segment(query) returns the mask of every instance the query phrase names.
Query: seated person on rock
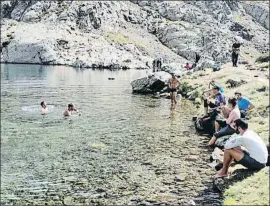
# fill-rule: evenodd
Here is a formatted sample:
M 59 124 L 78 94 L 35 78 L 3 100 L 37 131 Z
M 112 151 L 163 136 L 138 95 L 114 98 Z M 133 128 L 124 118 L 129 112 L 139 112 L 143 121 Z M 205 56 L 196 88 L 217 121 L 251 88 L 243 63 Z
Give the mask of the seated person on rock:
M 228 118 L 224 120 L 216 120 L 215 125 L 215 129 L 216 131 L 213 136 L 209 143 L 209 146 L 214 145 L 218 137 L 219 138 L 227 135 L 231 135 L 235 133 L 236 131 L 235 125 L 234 121 L 240 118 L 240 112 L 238 107 L 236 98 L 231 98 L 228 100 L 228 104 L 229 106 L 232 110 L 230 113 Z
M 225 105 L 226 104 L 226 100 L 224 94 L 223 95 L 220 91 L 220 88 L 218 86 L 214 86 L 212 89 L 212 95 L 208 96 L 210 97 L 204 96 L 204 104 L 205 114 L 209 113 L 208 112 L 208 107 L 210 107 L 212 109 L 216 109 L 222 105 Z M 211 97 L 215 99 L 215 103 L 210 102 L 210 99 Z
M 72 112 L 75 111 L 77 112 L 77 110 L 74 106 L 73 104 L 68 104 L 68 107 L 63 114 L 65 116 L 72 116 Z
M 226 177 L 228 174 L 228 170 L 230 165 L 233 160 L 238 163 L 252 170 L 259 170 L 265 167 L 267 161 L 268 155 L 267 147 L 261 138 L 253 131 L 248 129 L 248 123 L 243 119 L 239 119 L 235 121 L 236 130 L 240 133 L 240 135 L 230 139 L 226 142 L 225 147 L 223 165 L 222 169 L 216 173 L 215 178 Z
M 189 63 L 186 63 L 185 67 L 183 68 L 187 68 L 185 69 L 190 70 L 191 69 L 191 65 L 190 67 Z
M 41 108 L 42 106 L 41 111 L 41 115 L 44 115 L 48 113 L 48 109 L 44 100 L 43 102 L 42 100 L 41 104 Z
M 248 98 L 242 96 L 241 92 L 237 91 L 235 92 L 235 96 L 237 99 L 237 103 L 241 113 L 241 118 L 245 118 L 247 114 L 247 112 L 251 110 L 255 107 Z

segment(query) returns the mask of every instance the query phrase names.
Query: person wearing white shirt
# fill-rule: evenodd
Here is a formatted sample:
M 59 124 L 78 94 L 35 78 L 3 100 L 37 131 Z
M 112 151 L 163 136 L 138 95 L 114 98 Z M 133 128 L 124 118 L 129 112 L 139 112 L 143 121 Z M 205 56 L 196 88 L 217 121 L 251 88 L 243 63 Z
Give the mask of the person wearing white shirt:
M 267 162 L 268 154 L 267 148 L 265 144 L 261 138 L 253 131 L 248 129 L 248 124 L 245 120 L 241 119 L 237 119 L 235 122 L 236 129 L 239 131 L 240 135 L 230 139 L 226 142 L 225 146 L 223 166 L 221 170 L 219 170 L 215 176 L 215 178 L 226 177 L 228 174 L 228 169 L 233 159 L 235 162 L 241 164 L 249 169 L 254 170 L 259 170 L 265 167 Z

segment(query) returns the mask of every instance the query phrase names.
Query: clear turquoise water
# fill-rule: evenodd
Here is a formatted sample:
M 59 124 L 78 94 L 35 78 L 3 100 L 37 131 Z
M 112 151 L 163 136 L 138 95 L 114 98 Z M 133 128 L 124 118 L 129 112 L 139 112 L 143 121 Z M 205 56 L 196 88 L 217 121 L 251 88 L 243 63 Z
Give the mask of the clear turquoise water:
M 43 204 L 47 203 L 61 205 L 69 201 L 73 204 L 130 204 L 167 203 L 174 204 L 184 199 L 194 199 L 204 197 L 212 172 L 204 161 L 208 158 L 206 151 L 198 148 L 199 143 L 198 138 L 192 130 L 191 117 L 195 112 L 191 103 L 183 100 L 174 111 L 170 110 L 170 101 L 166 99 L 154 99 L 149 96 L 133 95 L 130 84 L 131 81 L 147 74 L 142 70 L 113 71 L 105 70 L 77 70 L 73 68 L 61 66 L 15 65 L 3 65 L 1 67 L 1 202 L 12 204 Z M 73 103 L 80 111 L 82 115 L 64 119 L 62 115 L 68 103 Z M 47 102 L 49 110 L 49 114 L 45 116 L 40 115 L 40 104 L 43 100 Z M 175 176 L 180 177 L 181 181 L 176 181 Z M 214 193 L 214 198 L 219 199 L 218 195 Z M 116 80 L 107 80 L 113 76 Z

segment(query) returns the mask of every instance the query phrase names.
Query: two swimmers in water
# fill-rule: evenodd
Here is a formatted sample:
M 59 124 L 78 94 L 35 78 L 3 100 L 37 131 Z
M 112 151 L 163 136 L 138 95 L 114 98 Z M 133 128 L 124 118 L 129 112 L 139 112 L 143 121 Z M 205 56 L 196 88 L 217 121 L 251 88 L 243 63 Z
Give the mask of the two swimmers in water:
M 72 112 L 74 111 L 78 112 L 76 108 L 75 108 L 73 104 L 68 104 L 68 108 L 64 111 L 63 115 L 66 116 L 72 116 Z M 49 114 L 48 113 L 48 109 L 45 101 L 42 101 L 41 104 L 41 115 Z M 80 112 L 79 115 L 80 116 L 81 116 Z

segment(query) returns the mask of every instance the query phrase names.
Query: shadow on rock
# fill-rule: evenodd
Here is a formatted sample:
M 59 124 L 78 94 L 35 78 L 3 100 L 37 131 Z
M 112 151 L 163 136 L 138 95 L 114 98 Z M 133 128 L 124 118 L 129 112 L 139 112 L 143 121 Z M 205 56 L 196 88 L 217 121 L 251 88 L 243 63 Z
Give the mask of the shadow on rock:
M 237 169 L 231 174 L 229 178 L 218 178 L 213 180 L 214 188 L 220 192 L 224 192 L 224 190 L 228 188 L 228 187 L 236 182 L 242 181 L 242 180 L 247 178 L 248 177 L 252 176 L 257 171 L 254 171 L 246 169 Z

